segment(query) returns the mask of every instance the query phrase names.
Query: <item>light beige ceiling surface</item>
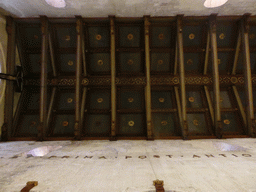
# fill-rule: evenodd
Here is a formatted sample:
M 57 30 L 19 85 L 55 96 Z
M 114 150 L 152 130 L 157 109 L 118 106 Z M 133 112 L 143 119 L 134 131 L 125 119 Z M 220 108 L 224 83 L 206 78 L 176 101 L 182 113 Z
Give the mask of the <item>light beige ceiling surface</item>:
M 45 0 L 0 0 L 0 8 L 1 8 L 10 13 L 19 17 L 36 17 L 40 15 L 45 15 L 49 17 L 72 17 L 75 15 L 80 15 L 84 17 L 106 17 L 109 15 L 115 15 L 119 17 L 140 17 L 144 15 L 159 16 L 173 16 L 178 14 L 193 15 L 199 16 L 200 15 L 208 15 L 212 13 L 218 13 L 218 15 L 241 15 L 245 13 L 250 13 L 254 15 L 256 14 L 256 0 L 230 0 L 223 6 L 216 8 L 209 9 L 204 7 L 204 0 L 66 0 L 67 7 L 63 8 L 56 8 L 52 7 L 45 2 Z

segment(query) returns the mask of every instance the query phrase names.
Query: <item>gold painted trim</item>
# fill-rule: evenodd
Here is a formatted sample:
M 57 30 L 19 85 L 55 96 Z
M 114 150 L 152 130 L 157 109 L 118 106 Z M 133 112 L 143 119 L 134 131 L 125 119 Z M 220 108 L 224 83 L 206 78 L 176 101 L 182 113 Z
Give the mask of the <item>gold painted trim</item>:
M 98 34 L 97 36 L 96 34 L 96 40 L 101 40 L 102 38 L 102 36 Z
M 238 79 L 235 77 L 231 77 L 231 82 L 234 84 L 238 82 Z
M 98 103 L 102 103 L 103 102 L 103 98 L 98 98 L 97 101 Z
M 192 40 L 196 37 L 195 36 L 192 32 L 189 36 L 189 39 Z
M 189 101 L 192 102 L 196 101 L 195 100 L 194 97 L 189 97 Z
M 103 60 L 98 60 L 98 62 L 97 62 L 99 66 L 103 65 Z
M 134 127 L 134 121 L 130 121 L 129 120 L 128 125 L 132 127 L 133 125 Z
M 163 121 L 160 123 L 164 126 L 167 125 L 167 121 Z
M 130 41 L 131 40 L 134 38 L 132 34 L 128 34 L 127 37 Z
M 69 66 L 73 66 L 74 62 L 70 60 L 69 59 L 68 64 Z
M 70 41 L 70 37 L 71 36 L 67 35 L 64 37 L 65 41 Z
M 165 100 L 164 98 L 159 98 L 159 102 L 163 103 Z
M 131 97 L 127 99 L 129 100 L 128 101 L 131 103 L 135 100 Z
M 199 122 L 196 118 L 194 121 L 193 119 L 193 124 L 196 126 L 200 125 L 199 124 Z
M 72 98 L 68 98 L 67 101 L 68 103 L 72 103 L 73 101 L 73 99 Z
M 62 124 L 64 127 L 68 126 L 69 122 L 68 124 L 68 121 L 63 121 Z
M 225 34 L 223 33 L 222 32 L 219 36 L 219 37 L 222 41 L 225 37 Z
M 226 123 L 227 125 L 230 124 L 230 120 L 226 119 L 223 121 L 225 125 Z

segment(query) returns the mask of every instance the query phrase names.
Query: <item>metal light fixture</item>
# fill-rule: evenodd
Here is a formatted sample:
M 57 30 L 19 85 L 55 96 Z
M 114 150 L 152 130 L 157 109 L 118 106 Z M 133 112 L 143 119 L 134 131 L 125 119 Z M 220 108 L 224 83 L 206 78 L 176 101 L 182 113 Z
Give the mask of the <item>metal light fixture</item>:
M 228 0 L 207 0 L 204 2 L 204 6 L 207 8 L 213 8 L 221 6 L 225 4 Z
M 65 0 L 45 0 L 47 4 L 49 4 L 51 6 L 58 8 L 62 8 L 66 7 L 66 3 Z

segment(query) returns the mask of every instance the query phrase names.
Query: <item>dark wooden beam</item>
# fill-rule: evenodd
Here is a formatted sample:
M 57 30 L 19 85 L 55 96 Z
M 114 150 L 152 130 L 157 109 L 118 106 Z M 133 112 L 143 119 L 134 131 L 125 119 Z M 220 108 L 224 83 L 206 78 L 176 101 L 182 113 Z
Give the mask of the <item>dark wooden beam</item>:
M 241 32 L 243 49 L 244 67 L 245 90 L 246 96 L 246 101 L 247 101 L 246 105 L 247 125 L 247 134 L 251 136 L 251 137 L 255 137 L 256 135 L 256 130 L 254 117 L 253 98 L 252 86 L 251 69 L 250 53 L 249 44 L 249 26 L 248 21 L 249 15 L 247 14 L 245 14 L 243 19 L 241 21 Z
M 244 110 L 244 109 L 241 99 L 237 90 L 236 86 L 232 86 L 233 92 L 237 102 L 238 108 L 240 112 L 241 116 L 243 120 L 244 126 L 247 127 L 246 114 Z
M 57 76 L 57 72 L 56 65 L 55 60 L 56 62 L 55 57 L 55 51 L 54 49 L 52 35 L 50 31 L 49 32 L 49 46 L 51 59 L 51 63 L 52 67 L 53 75 L 55 77 Z
M 146 77 L 145 96 L 145 100 L 146 112 L 147 130 L 147 139 L 149 140 L 153 140 L 153 126 L 152 122 L 151 103 L 151 90 L 150 71 L 150 51 L 149 32 L 149 26 L 150 28 L 149 16 L 145 16 L 144 19 L 144 27 L 145 45 L 145 54 L 146 72 Z
M 82 38 L 81 38 L 83 31 L 83 24 L 82 17 L 78 16 L 76 18 L 77 42 L 76 59 L 76 74 L 75 93 L 75 122 L 74 131 L 75 139 L 80 139 L 81 137 L 81 127 L 80 123 L 81 113 L 81 103 L 80 99 L 81 91 L 81 83 L 82 67 L 81 63 L 82 59 Z
M 41 21 L 42 41 L 41 56 L 41 75 L 40 94 L 40 108 L 39 119 L 38 136 L 38 140 L 43 140 L 43 139 L 45 135 L 47 118 L 47 70 L 48 54 L 49 34 L 48 22 L 48 18 L 46 16 L 42 16 L 40 17 Z
M 20 115 L 22 111 L 23 105 L 24 107 L 25 96 L 27 93 L 26 89 L 23 89 L 20 96 L 17 107 L 15 113 L 13 121 L 13 130 L 14 130 L 12 134 L 12 137 L 15 136 L 15 135 L 17 131 L 19 118 L 20 118 Z
M 110 140 L 116 140 L 116 60 L 115 51 L 116 53 L 115 42 L 115 17 L 111 16 L 109 17 L 110 21 L 110 38 L 111 42 L 110 48 L 111 48 L 110 52 L 111 56 L 111 93 L 111 135 Z
M 216 17 L 217 15 L 212 14 L 210 17 L 209 25 L 210 29 L 211 49 L 212 58 L 212 62 L 213 82 L 213 89 L 214 95 L 213 93 L 214 103 L 214 119 L 215 135 L 218 137 L 216 138 L 221 138 L 222 136 L 222 124 L 221 120 L 220 101 L 220 92 L 219 79 L 218 60 L 217 47 L 216 28 Z
M 241 31 L 239 31 L 237 42 L 235 54 L 234 59 L 233 68 L 232 69 L 232 73 L 230 74 L 235 75 L 236 74 L 236 70 L 239 56 L 241 43 Z
M 208 67 L 209 63 L 209 59 L 210 45 L 210 35 L 208 30 L 207 35 L 207 42 L 205 56 L 204 70 L 203 74 L 206 75 L 207 75 Z M 209 86 L 204 86 L 204 88 L 205 92 L 208 105 L 210 114 L 211 116 L 212 123 L 214 124 L 214 112 L 211 98 L 210 93 L 208 87 Z
M 204 73 L 202 74 L 206 75 L 207 73 L 209 61 L 209 57 L 210 43 L 210 35 L 208 31 L 207 36 L 207 42 L 205 54 L 205 60 L 204 69 Z
M 52 88 L 52 92 L 49 105 L 47 117 L 46 128 L 47 129 L 46 132 L 48 132 L 51 118 L 52 118 L 53 107 L 55 102 L 56 90 L 58 88 L 54 87 Z
M 187 139 L 188 135 L 188 126 L 187 122 L 186 105 L 186 100 L 185 81 L 185 75 L 184 60 L 183 43 L 182 24 L 182 15 L 178 15 L 177 18 L 177 36 L 178 54 L 179 67 L 180 83 L 180 88 L 181 106 L 181 111 L 182 123 L 182 127 L 183 139 Z
M 13 132 L 13 111 L 14 91 L 14 81 L 6 81 L 5 99 L 4 118 L 4 123 L 2 127 L 2 140 L 6 141 L 9 137 L 10 138 Z M 7 57 L 7 64 L 6 62 L 7 71 L 6 69 L 7 74 L 11 75 L 13 76 L 15 72 L 15 57 L 16 47 L 15 43 L 16 29 L 15 23 L 12 17 L 7 17 L 6 20 L 6 28 L 8 36 Z

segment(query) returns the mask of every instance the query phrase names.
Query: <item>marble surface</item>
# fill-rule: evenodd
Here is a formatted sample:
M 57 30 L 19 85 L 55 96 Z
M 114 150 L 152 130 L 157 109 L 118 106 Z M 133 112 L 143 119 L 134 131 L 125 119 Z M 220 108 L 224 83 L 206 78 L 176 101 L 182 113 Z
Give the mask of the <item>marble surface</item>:
M 123 140 L 114 142 L 106 141 L 63 141 L 41 142 L 26 141 L 20 142 L 5 142 L 0 143 L 0 192 L 7 192 L 19 191 L 25 186 L 27 181 L 38 181 L 38 185 L 30 191 L 43 192 L 47 191 L 51 192 L 62 191 L 79 192 L 83 191 L 94 192 L 146 192 L 155 191 L 153 184 L 154 179 L 164 180 L 164 187 L 166 191 L 185 192 L 200 191 L 237 192 L 256 192 L 256 139 L 250 138 L 245 139 L 207 140 L 190 140 L 186 141 L 180 140 L 130 141 Z M 48 149 L 47 153 L 31 153 L 31 150 L 36 151 Z M 40 154 L 44 156 L 36 156 Z

